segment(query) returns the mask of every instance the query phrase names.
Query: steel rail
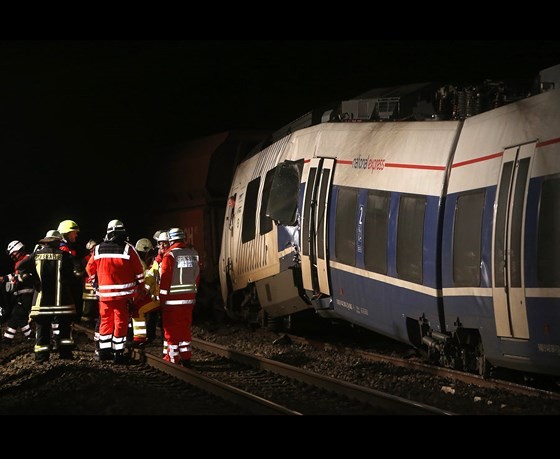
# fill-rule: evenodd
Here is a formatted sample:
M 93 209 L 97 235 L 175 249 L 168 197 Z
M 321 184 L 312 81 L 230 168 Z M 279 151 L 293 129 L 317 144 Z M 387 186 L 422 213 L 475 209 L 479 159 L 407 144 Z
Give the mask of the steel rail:
M 300 381 L 300 382 L 334 392 L 370 405 L 374 407 L 394 413 L 410 415 L 454 415 L 455 413 L 403 398 L 365 387 L 328 377 L 280 362 L 234 350 L 221 345 L 193 338 L 192 343 L 195 348 L 227 358 L 239 363 Z
M 133 353 L 133 358 L 157 370 L 179 379 L 219 398 L 238 405 L 248 410 L 255 415 L 302 415 L 300 413 L 250 393 L 208 377 L 187 368 L 165 361 L 159 356 L 146 352 L 135 349 Z M 75 324 L 73 329 L 83 332 L 93 339 L 94 332 L 91 329 Z

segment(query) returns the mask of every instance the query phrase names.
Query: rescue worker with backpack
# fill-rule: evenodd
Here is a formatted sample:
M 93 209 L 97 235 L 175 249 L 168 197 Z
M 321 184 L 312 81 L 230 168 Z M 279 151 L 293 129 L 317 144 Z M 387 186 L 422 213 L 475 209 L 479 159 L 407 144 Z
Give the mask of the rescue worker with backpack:
M 135 248 L 128 241 L 128 234 L 121 220 L 111 220 L 107 227 L 107 233 L 103 242 L 95 246 L 93 256 L 89 259 L 86 269 L 91 284 L 96 283 L 98 287 L 100 321 L 99 328 L 99 352 L 98 357 L 100 361 L 112 360 L 117 364 L 127 363 L 124 353 L 129 321 L 129 302 L 134 300 L 144 288 L 144 269 L 141 258 Z

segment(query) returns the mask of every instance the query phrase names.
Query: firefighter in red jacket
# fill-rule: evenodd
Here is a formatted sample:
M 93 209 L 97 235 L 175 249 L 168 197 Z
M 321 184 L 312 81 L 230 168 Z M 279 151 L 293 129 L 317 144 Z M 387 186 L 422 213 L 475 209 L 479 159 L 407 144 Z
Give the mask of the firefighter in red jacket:
M 140 289 L 144 289 L 144 270 L 141 259 L 134 246 L 129 243 L 127 233 L 123 223 L 118 220 L 111 220 L 108 225 L 105 240 L 95 247 L 93 255 L 89 260 L 86 269 L 91 283 L 96 282 L 98 291 L 100 320 L 99 329 L 99 360 L 112 360 L 118 364 L 126 363 L 124 353 L 129 321 L 129 305 L 137 296 Z
M 200 278 L 199 256 L 195 249 L 187 247 L 184 230 L 178 228 L 171 228 L 168 233 L 170 246 L 163 256 L 160 273 L 160 300 L 164 335 L 163 350 L 163 359 L 172 363 L 181 364 L 186 367 L 191 367 L 192 350 L 191 345 L 191 333 L 192 315 L 196 300 L 196 293 Z
M 82 296 L 83 305 L 81 322 L 87 325 L 98 322 L 99 314 L 98 300 L 96 290 L 94 286 L 88 282 L 86 276 L 84 276 L 84 280 Z M 89 260 L 93 256 L 94 249 L 98 242 L 91 238 L 86 245 L 87 254 L 82 259 L 82 264 L 84 272 Z
M 6 342 L 10 343 L 14 340 L 17 330 L 20 329 L 25 338 L 31 339 L 32 328 L 29 322 L 29 316 L 35 291 L 34 286 L 34 280 L 28 276 L 22 278 L 19 268 L 22 263 L 29 258 L 30 255 L 26 253 L 24 244 L 17 240 L 9 243 L 6 252 L 12 259 L 15 262 L 14 273 L 4 276 L 0 276 L 0 284 L 1 288 L 6 288 L 6 291 L 13 293 L 11 314 L 7 321 L 6 328 L 3 337 Z

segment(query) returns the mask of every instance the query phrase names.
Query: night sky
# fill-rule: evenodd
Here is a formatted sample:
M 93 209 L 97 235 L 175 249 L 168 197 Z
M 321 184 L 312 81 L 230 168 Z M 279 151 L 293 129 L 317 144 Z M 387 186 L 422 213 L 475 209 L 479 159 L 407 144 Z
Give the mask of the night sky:
M 560 63 L 560 40 L 522 41 L 518 40 L 464 41 L 443 40 L 299 41 L 271 40 L 113 40 L 0 40 L 0 150 L 2 154 L 0 210 L 3 224 L 0 230 L 0 265 L 8 260 L 3 250 L 9 241 L 17 238 L 30 246 L 63 219 L 75 219 L 82 228 L 81 245 L 90 237 L 102 235 L 108 221 L 116 217 L 124 221 L 142 214 L 142 195 L 156 193 L 158 181 L 165 180 L 165 157 L 156 153 L 162 148 L 207 135 L 233 129 L 277 129 L 314 108 L 329 102 L 352 98 L 373 88 L 430 81 L 476 84 L 486 80 L 535 78 L 540 70 Z

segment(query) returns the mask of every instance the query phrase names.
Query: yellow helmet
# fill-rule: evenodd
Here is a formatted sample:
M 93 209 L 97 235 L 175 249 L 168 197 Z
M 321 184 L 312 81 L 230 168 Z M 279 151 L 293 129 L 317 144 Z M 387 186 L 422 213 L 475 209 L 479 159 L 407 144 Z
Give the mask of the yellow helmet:
M 66 234 L 71 232 L 72 231 L 80 231 L 78 224 L 75 221 L 71 220 L 65 220 L 61 222 L 60 223 L 57 229 L 60 233 L 61 234 Z

